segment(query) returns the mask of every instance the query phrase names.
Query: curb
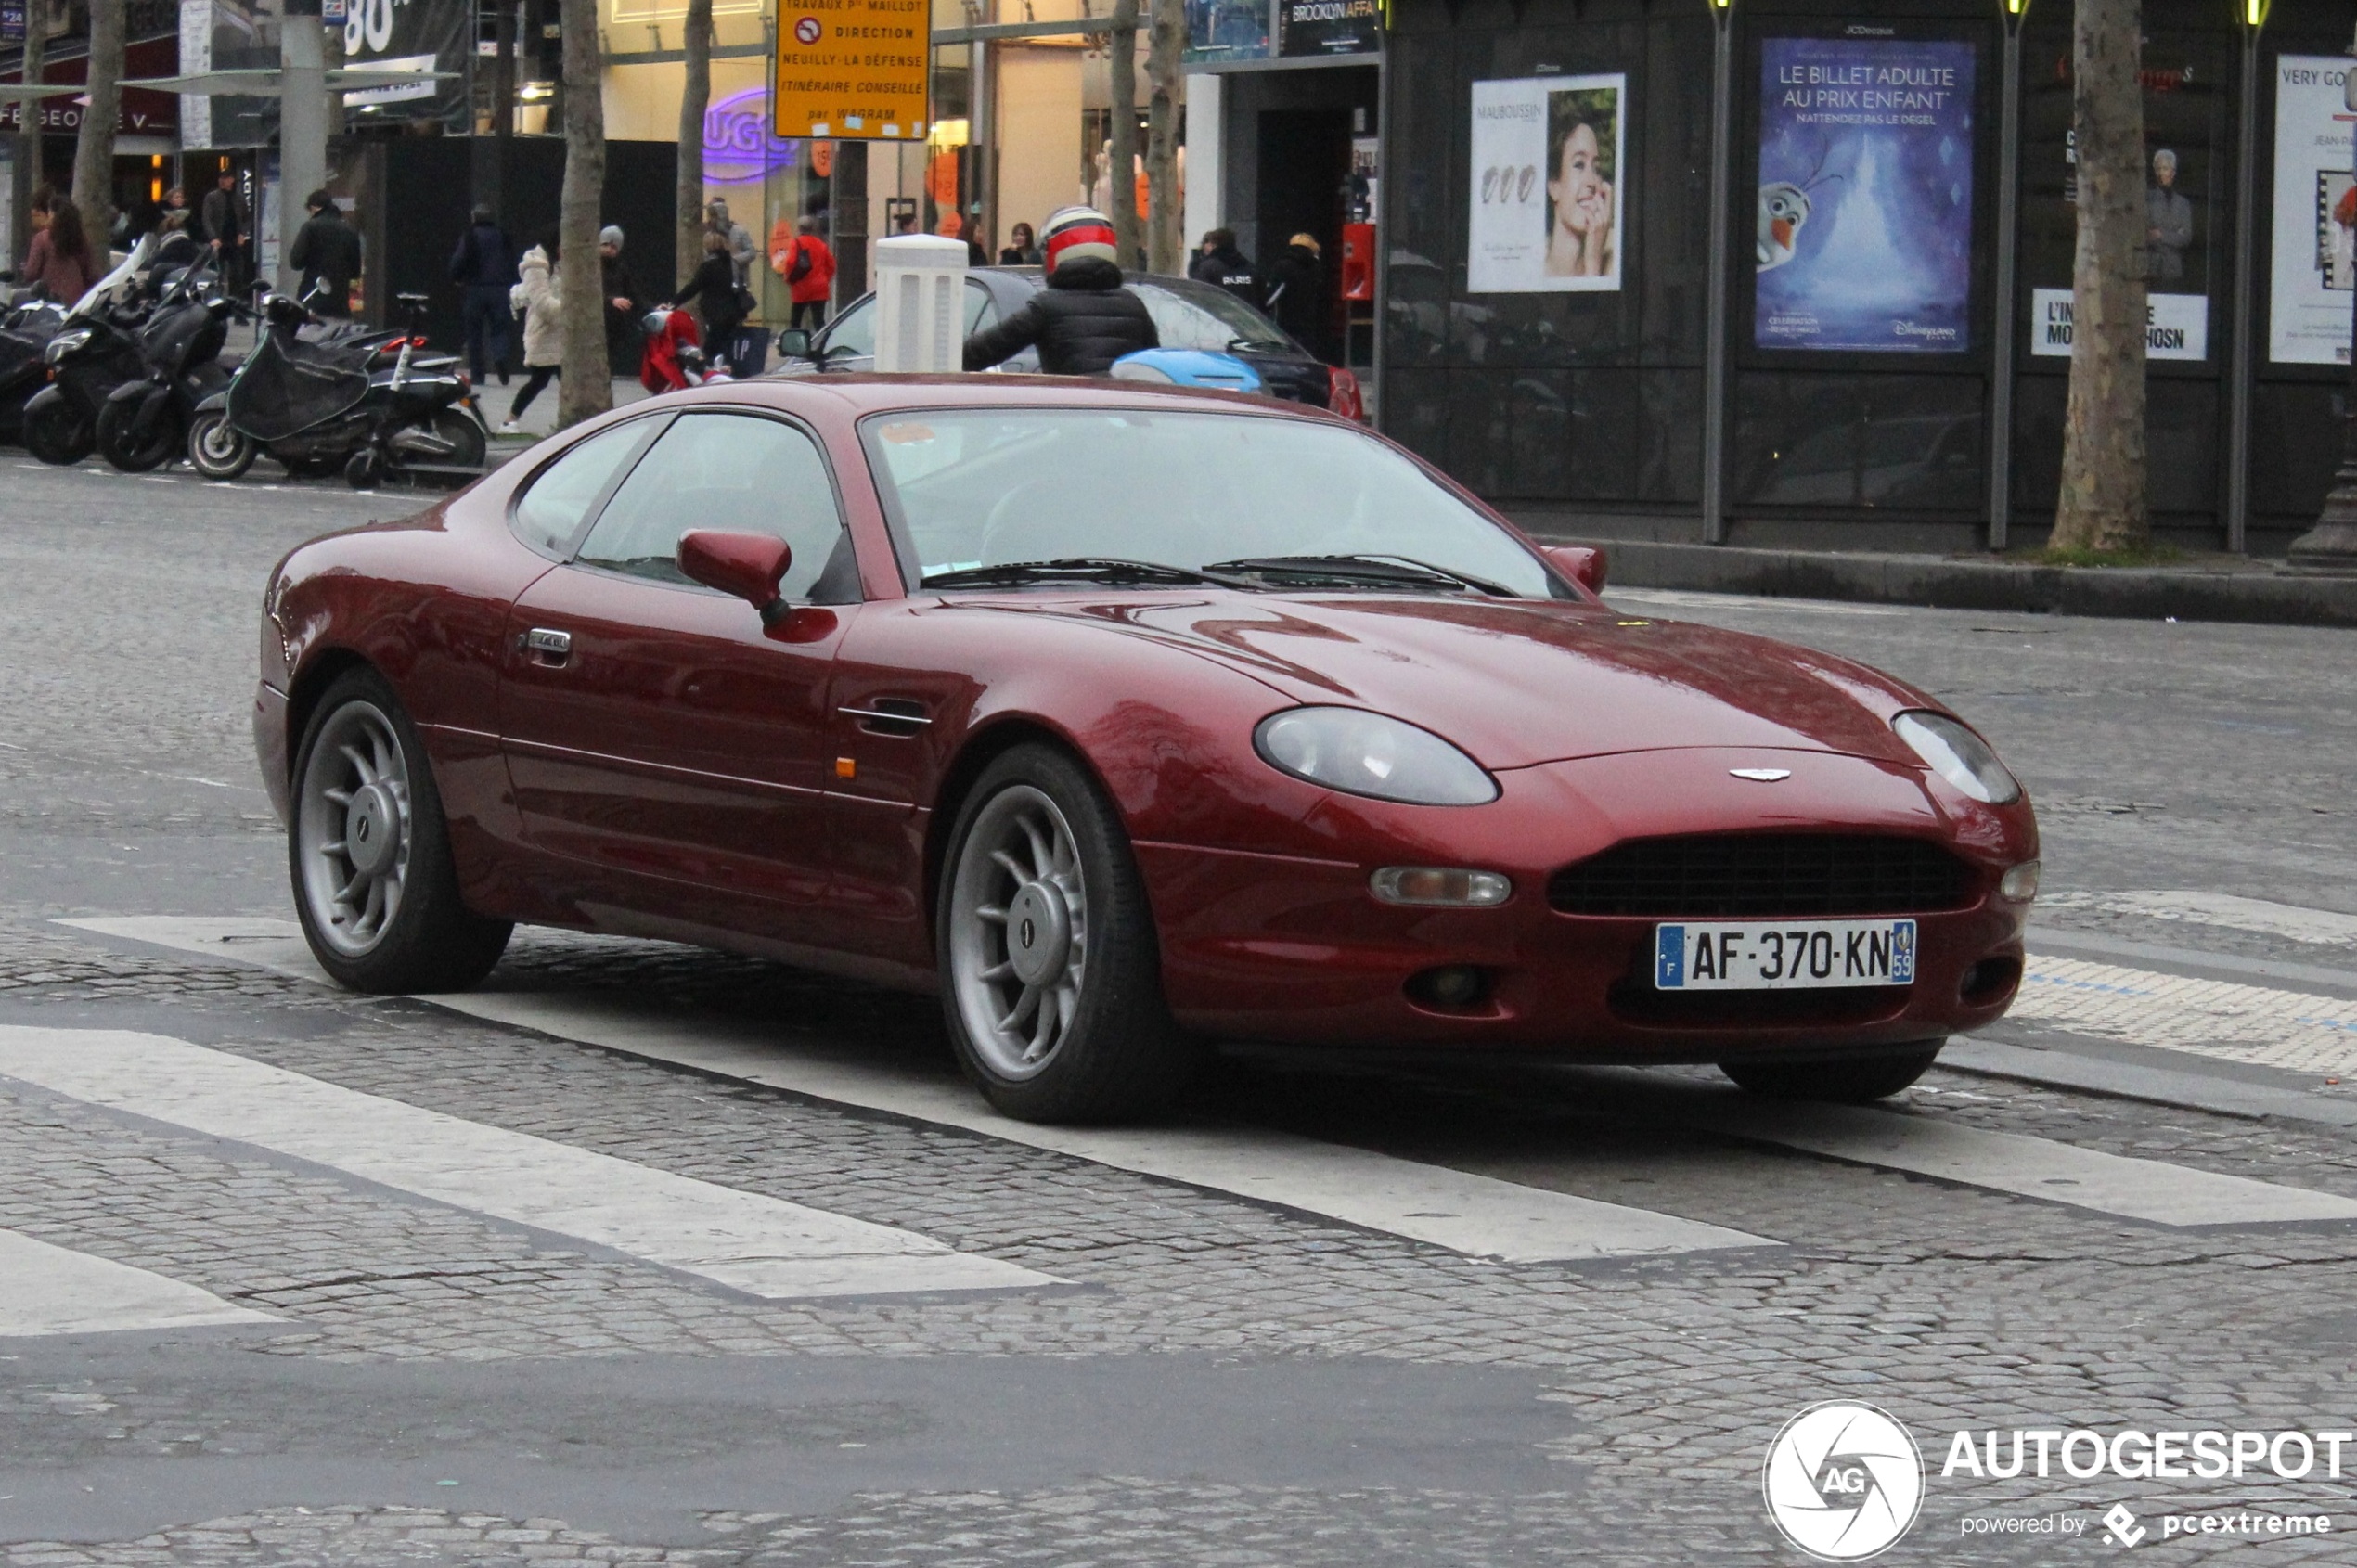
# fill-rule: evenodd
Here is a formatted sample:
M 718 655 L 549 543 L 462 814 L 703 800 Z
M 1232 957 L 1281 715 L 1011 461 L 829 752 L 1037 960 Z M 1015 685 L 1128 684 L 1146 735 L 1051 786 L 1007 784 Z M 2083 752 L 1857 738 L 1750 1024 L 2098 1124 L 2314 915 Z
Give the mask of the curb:
M 1932 556 L 1783 550 L 1587 537 L 1542 527 L 1531 531 L 1542 542 L 1594 545 L 1607 551 L 1610 582 L 1617 585 L 1908 605 L 1933 608 L 2066 614 L 2079 616 L 2357 627 L 2357 576 L 2309 575 L 2263 567 L 2232 570 L 2044 567 Z

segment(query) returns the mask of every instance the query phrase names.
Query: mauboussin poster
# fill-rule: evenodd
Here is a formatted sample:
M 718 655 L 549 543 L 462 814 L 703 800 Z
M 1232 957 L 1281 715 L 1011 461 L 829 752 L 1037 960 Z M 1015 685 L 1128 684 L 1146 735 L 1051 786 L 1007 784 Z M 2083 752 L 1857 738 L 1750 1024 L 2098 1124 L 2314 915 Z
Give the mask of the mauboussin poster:
M 2271 277 L 2269 353 L 2273 363 L 2347 364 L 2350 355 L 2351 290 L 2357 283 L 2357 258 L 2352 258 L 2352 232 L 2357 230 L 2357 197 L 2351 183 L 2351 116 L 2345 106 L 2343 82 L 2351 61 L 2344 56 L 2316 57 L 2283 55 L 2277 64 L 2273 264 Z
M 1759 348 L 1951 353 L 1969 349 L 1976 46 L 1961 42 L 1771 37 L 1763 41 L 1755 341 Z
M 1625 191 L 1627 79 L 1617 72 L 1473 83 L 1468 289 L 1473 293 L 1617 290 L 1621 286 L 1622 244 L 1629 218 Z

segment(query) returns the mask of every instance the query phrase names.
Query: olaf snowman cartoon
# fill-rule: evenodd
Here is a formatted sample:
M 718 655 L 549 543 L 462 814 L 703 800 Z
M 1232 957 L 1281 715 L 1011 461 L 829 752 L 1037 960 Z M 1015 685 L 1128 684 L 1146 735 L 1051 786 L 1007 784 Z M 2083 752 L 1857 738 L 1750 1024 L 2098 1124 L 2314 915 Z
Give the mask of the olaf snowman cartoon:
M 1771 270 L 1793 260 L 1797 232 L 1810 217 L 1813 203 L 1803 186 L 1784 180 L 1763 185 L 1758 193 L 1757 248 L 1758 271 Z

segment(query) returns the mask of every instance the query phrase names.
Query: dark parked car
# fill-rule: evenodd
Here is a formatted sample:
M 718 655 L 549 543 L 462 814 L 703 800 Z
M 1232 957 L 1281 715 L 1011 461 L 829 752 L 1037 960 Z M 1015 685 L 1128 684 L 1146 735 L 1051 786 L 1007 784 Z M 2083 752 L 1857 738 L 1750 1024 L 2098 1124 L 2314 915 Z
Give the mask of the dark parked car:
M 1270 395 L 1363 419 L 1361 391 L 1351 371 L 1327 366 L 1260 312 L 1221 289 L 1181 277 L 1137 276 L 1128 280 L 1153 317 L 1163 347 L 1230 353 L 1249 362 L 1261 376 Z M 876 324 L 873 292 L 857 300 L 816 336 L 789 331 L 779 337 L 780 376 L 872 371 Z M 1045 282 L 1038 267 L 974 268 L 967 274 L 965 329 L 968 335 L 1020 308 Z M 1037 353 L 1026 349 L 1003 366 L 1008 371 L 1037 373 Z

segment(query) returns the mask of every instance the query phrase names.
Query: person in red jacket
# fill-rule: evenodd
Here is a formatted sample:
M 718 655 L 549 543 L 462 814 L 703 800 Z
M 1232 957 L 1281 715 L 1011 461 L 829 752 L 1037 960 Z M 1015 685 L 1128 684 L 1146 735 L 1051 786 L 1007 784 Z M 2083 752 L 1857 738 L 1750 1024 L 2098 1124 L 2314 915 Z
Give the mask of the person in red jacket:
M 824 325 L 837 263 L 832 252 L 820 236 L 820 222 L 815 215 L 804 215 L 790 233 L 783 218 L 772 229 L 769 258 L 774 271 L 788 284 L 792 305 L 790 326 L 816 330 Z

